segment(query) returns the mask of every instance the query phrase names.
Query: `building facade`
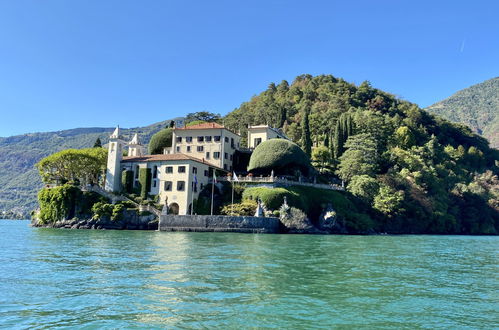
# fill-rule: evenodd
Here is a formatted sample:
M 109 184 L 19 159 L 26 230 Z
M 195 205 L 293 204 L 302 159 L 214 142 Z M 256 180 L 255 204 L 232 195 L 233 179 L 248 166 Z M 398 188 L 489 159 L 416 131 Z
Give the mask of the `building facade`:
M 241 136 L 216 123 L 202 123 L 196 125 L 174 128 L 172 138 L 172 146 L 164 149 L 164 153 L 159 155 L 147 155 L 145 147 L 141 143 L 137 134 L 128 142 L 124 141 L 118 127 L 110 137 L 105 186 L 106 191 L 119 193 L 125 190 L 137 191 L 141 186 L 139 179 L 141 171 L 145 171 L 150 178 L 147 191 L 150 196 L 157 196 L 159 203 L 168 206 L 171 213 L 183 215 L 197 212 L 192 209 L 193 201 L 197 199 L 201 190 L 207 185 L 213 176 L 214 170 L 232 172 L 236 161 L 235 154 L 242 149 L 240 145 Z M 286 138 L 281 132 L 268 126 L 250 126 L 248 130 L 248 146 L 251 150 L 260 143 L 273 138 Z M 124 172 L 127 176 L 126 189 L 122 185 Z M 128 156 L 123 157 L 124 147 L 128 147 Z

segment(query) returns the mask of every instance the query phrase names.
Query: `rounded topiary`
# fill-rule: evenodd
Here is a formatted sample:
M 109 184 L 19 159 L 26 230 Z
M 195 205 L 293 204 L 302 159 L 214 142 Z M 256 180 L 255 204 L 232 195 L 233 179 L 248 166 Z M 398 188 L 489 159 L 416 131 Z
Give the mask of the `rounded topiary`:
M 169 128 L 167 128 L 158 132 L 152 136 L 148 146 L 149 152 L 149 154 L 162 154 L 164 148 L 173 146 L 172 145 L 172 138 L 173 130 Z
M 303 174 L 307 174 L 310 169 L 310 162 L 309 158 L 301 148 L 296 144 L 288 140 L 282 139 L 272 139 L 262 143 L 256 147 L 251 156 L 248 168 L 249 171 L 261 174 L 269 174 L 273 169 L 275 174 L 293 174 L 297 170 L 301 171 Z

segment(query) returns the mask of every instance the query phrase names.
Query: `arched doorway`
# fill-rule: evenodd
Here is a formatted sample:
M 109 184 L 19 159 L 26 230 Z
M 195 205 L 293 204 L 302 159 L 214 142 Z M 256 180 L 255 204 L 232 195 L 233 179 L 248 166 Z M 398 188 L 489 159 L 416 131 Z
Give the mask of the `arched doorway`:
M 169 205 L 169 213 L 174 215 L 178 215 L 179 213 L 179 205 L 177 203 L 173 203 Z

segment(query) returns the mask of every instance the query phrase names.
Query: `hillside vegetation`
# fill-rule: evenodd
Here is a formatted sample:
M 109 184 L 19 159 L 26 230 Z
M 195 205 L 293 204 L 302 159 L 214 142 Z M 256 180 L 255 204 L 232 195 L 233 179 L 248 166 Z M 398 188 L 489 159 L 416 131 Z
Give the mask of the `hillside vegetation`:
M 347 183 L 347 196 L 361 216 L 357 218 L 358 224 L 362 223 L 363 231 L 418 233 L 446 233 L 497 234 L 499 230 L 499 208 L 498 151 L 490 148 L 486 139 L 475 134 L 466 126 L 452 123 L 422 110 L 416 105 L 374 88 L 367 81 L 358 86 L 329 75 L 300 75 L 290 84 L 284 80 L 278 85 L 271 83 L 268 88 L 226 116 L 225 123 L 229 128 L 240 132 L 245 136 L 247 125 L 268 124 L 281 129 L 309 155 L 313 156 L 314 164 L 319 164 L 320 179 L 339 177 Z
M 489 140 L 492 147 L 499 148 L 499 77 L 497 77 L 459 91 L 450 97 L 427 108 L 428 111 L 439 115 L 451 121 L 464 124 L 472 128 L 472 130 L 483 136 Z

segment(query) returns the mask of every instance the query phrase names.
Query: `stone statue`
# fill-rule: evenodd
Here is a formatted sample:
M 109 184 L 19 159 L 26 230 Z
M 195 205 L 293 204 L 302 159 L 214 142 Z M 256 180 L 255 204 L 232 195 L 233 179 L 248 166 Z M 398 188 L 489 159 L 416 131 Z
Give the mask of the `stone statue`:
M 168 203 L 168 198 L 166 198 L 165 201 L 165 203 L 162 209 L 161 214 L 162 215 L 168 215 L 168 205 L 167 207 Z
M 262 200 L 258 199 L 258 205 L 256 209 L 255 216 L 256 217 L 263 217 L 264 215 L 264 207 L 263 209 L 261 201 Z

